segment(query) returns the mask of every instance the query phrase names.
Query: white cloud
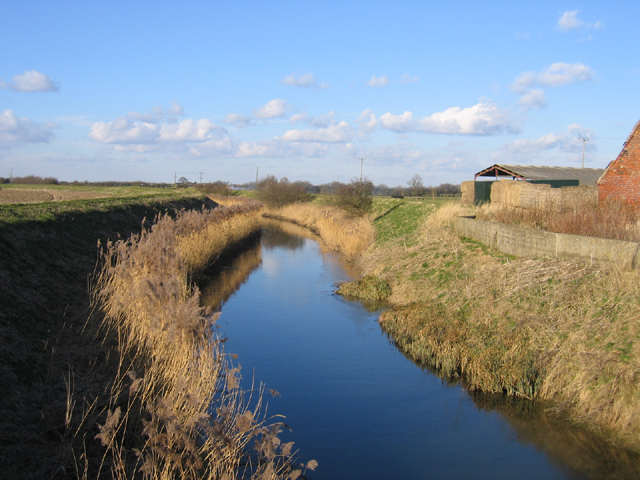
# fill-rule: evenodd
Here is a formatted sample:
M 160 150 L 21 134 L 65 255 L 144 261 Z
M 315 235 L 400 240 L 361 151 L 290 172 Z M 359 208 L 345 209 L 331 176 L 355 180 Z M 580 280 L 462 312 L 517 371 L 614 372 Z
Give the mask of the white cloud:
M 528 109 L 538 109 L 546 107 L 546 99 L 545 95 L 543 91 L 539 89 L 534 89 L 526 92 L 522 94 L 519 100 L 519 104 Z
M 409 143 L 400 142 L 393 145 L 386 145 L 362 149 L 351 149 L 351 156 L 357 157 L 366 158 L 368 164 L 378 166 L 383 166 L 392 165 L 397 166 L 401 165 L 408 166 L 414 165 L 418 162 L 423 161 L 428 157 L 428 154 Z
M 517 92 L 526 92 L 529 87 L 536 85 L 544 87 L 555 87 L 592 80 L 595 75 L 593 70 L 579 62 L 571 64 L 560 62 L 551 65 L 539 73 L 533 72 L 526 72 L 517 77 L 511 88 Z
M 294 124 L 299 122 L 306 123 L 314 127 L 319 128 L 325 128 L 336 123 L 334 119 L 335 115 L 335 111 L 333 110 L 325 114 L 319 116 L 311 117 L 304 113 L 292 115 L 289 119 Z
M 175 101 L 171 101 L 169 110 L 159 106 L 153 107 L 150 112 L 129 112 L 126 118 L 135 121 L 139 121 L 147 123 L 159 123 L 163 121 L 170 123 L 174 123 L 178 120 L 174 117 L 182 115 L 184 110 L 182 106 Z
M 416 119 L 411 111 L 406 111 L 401 115 L 394 115 L 388 112 L 378 117 L 369 109 L 363 111 L 358 121 L 362 133 L 367 134 L 378 126 L 399 133 L 405 133 L 415 131 L 421 131 L 429 133 L 457 134 L 466 135 L 492 135 L 504 132 L 517 132 L 522 129 L 513 119 L 511 114 L 506 110 L 501 109 L 496 105 L 490 102 L 482 102 L 469 108 L 452 107 L 442 112 L 438 112 L 420 119 Z
M 538 109 L 546 106 L 546 101 L 544 92 L 539 88 L 532 87 L 552 88 L 576 83 L 580 83 L 592 80 L 596 73 L 590 67 L 586 66 L 579 62 L 572 64 L 557 62 L 545 68 L 540 72 L 525 72 L 518 76 L 510 87 L 512 91 L 521 96 L 519 102 L 525 109 Z
M 328 148 L 324 145 L 317 143 L 289 143 L 281 141 L 278 139 L 261 142 L 247 142 L 240 144 L 235 154 L 236 157 L 278 157 L 282 158 L 287 157 L 321 157 L 327 154 Z
M 310 73 L 299 75 L 295 74 L 295 73 L 284 78 L 281 82 L 286 85 L 297 87 L 309 88 L 322 89 L 329 87 L 329 85 L 323 82 L 319 83 L 316 76 Z
M 255 110 L 254 117 L 260 119 L 267 119 L 281 117 L 285 116 L 286 113 L 287 103 L 285 100 L 279 99 L 275 99 L 270 101 L 263 106 Z
M 232 113 L 230 113 L 225 116 L 224 123 L 234 125 L 239 128 L 243 128 L 247 126 L 252 124 L 253 122 L 251 118 L 243 115 Z
M 331 125 L 325 128 L 300 130 L 296 129 L 287 131 L 280 139 L 287 142 L 309 142 L 332 143 L 343 143 L 348 142 L 354 138 L 354 129 L 347 123 L 343 121 L 337 124 Z
M 390 130 L 400 133 L 404 133 L 416 130 L 417 124 L 413 117 L 412 112 L 406 111 L 401 115 L 397 116 L 390 113 L 386 113 L 380 116 L 378 122 L 381 127 Z
M 184 114 L 184 109 L 181 105 L 174 101 L 171 101 L 169 110 L 167 111 L 167 115 L 179 116 Z
M 597 29 L 602 28 L 603 24 L 599 21 L 593 22 L 586 22 L 581 20 L 577 18 L 579 11 L 575 10 L 573 11 L 565 11 L 562 15 L 558 21 L 557 28 L 562 31 L 567 31 L 582 28 Z
M 12 110 L 5 110 L 0 116 L 0 148 L 11 148 L 22 144 L 37 143 L 45 143 L 50 141 L 54 136 L 52 129 L 57 128 L 57 124 L 51 123 L 39 124 L 27 118 L 15 116 Z
M 514 122 L 509 112 L 490 102 L 481 103 L 467 108 L 453 107 L 441 112 L 437 112 L 420 120 L 418 129 L 430 133 L 438 133 L 472 135 L 493 135 L 507 131 L 513 133 L 521 130 L 520 126 Z
M 30 93 L 37 92 L 59 92 L 59 84 L 46 75 L 35 70 L 31 70 L 19 75 L 17 75 L 12 78 L 12 82 L 6 83 L 0 80 L 0 88 L 12 90 L 20 92 Z
M 157 150 L 188 150 L 187 144 L 191 142 L 204 143 L 227 135 L 226 130 L 214 124 L 208 119 L 201 119 L 196 121 L 188 119 L 178 123 L 153 123 L 136 120 L 126 117 L 122 117 L 112 122 L 98 122 L 93 124 L 89 135 L 92 139 L 101 143 L 112 145 L 118 151 L 134 151 L 141 152 Z
M 594 138 L 594 133 L 592 130 L 581 126 L 577 124 L 572 124 L 567 127 L 567 132 L 553 133 L 549 133 L 536 139 L 520 139 L 503 145 L 500 150 L 492 155 L 492 158 L 497 161 L 519 161 L 524 163 L 528 163 L 533 159 L 537 159 L 542 152 L 555 149 L 564 152 L 578 153 L 582 151 L 583 146 L 583 142 L 582 138 Z M 594 151 L 596 147 L 593 141 L 586 144 L 586 151 Z
M 366 84 L 372 87 L 380 87 L 388 85 L 390 82 L 387 76 L 383 75 L 377 78 L 374 74 L 369 81 Z
M 401 77 L 401 83 L 405 84 L 419 82 L 419 77 L 415 76 L 413 77 L 408 74 L 403 74 Z
M 377 127 L 378 123 L 376 116 L 370 109 L 365 109 L 361 114 L 357 122 L 359 124 L 359 128 L 362 133 L 367 134 L 374 130 Z

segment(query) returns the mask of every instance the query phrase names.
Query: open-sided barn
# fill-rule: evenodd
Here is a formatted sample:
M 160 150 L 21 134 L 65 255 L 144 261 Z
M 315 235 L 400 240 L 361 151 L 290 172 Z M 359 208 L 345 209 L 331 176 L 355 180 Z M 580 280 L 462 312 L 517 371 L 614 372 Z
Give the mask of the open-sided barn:
M 599 179 L 606 170 L 598 168 L 588 168 L 541 166 L 495 164 L 475 174 L 473 189 L 473 197 L 476 204 L 483 202 L 490 201 L 491 195 L 491 189 L 494 182 L 503 179 L 519 180 L 534 184 L 546 184 L 553 188 L 580 186 L 590 186 L 595 187 Z M 494 179 L 494 181 L 482 181 L 488 178 Z

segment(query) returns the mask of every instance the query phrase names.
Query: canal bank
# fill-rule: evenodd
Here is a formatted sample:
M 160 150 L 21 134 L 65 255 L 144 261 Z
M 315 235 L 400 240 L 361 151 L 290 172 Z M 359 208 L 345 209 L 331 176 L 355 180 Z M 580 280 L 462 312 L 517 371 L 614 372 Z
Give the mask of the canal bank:
M 378 242 L 358 260 L 364 273 L 387 281 L 393 290 L 389 300 L 393 307 L 381 315 L 380 324 L 407 356 L 438 371 L 445 378 L 457 378 L 470 390 L 510 395 L 547 403 L 549 410 L 600 435 L 608 441 L 638 451 L 640 393 L 637 388 L 640 328 L 640 306 L 637 301 L 640 290 L 640 276 L 637 272 L 556 260 L 519 259 L 494 251 L 480 243 L 460 238 L 451 228 L 451 220 L 461 212 L 453 207 L 442 208 L 425 222 L 416 221 L 414 229 L 401 236 L 385 233 L 382 221 L 414 206 L 388 204 L 377 215 Z
M 44 204 L 3 206 L 0 210 L 0 243 L 4 251 L 0 263 L 0 332 L 2 341 L 0 463 L 3 475 L 12 478 L 136 478 L 142 470 L 155 477 L 177 475 L 181 478 L 213 478 L 250 472 L 260 476 L 269 468 L 276 479 L 293 473 L 287 454 L 276 445 L 278 426 L 262 417 L 259 405 L 249 411 L 234 379 L 239 370 L 230 368 L 222 344 L 210 328 L 218 317 L 199 308 L 199 293 L 192 283 L 192 277 L 239 242 L 255 234 L 259 227 L 261 205 L 250 201 L 231 208 L 217 208 L 206 196 L 179 193 Z M 267 455 L 250 464 L 243 461 L 253 440 L 278 457 Z

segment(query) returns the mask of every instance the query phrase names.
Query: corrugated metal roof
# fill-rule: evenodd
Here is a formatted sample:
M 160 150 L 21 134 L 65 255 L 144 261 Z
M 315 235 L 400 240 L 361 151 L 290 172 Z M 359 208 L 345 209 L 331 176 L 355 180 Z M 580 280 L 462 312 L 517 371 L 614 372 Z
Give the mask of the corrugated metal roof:
M 596 185 L 599 178 L 604 173 L 605 169 L 591 168 L 562 167 L 544 166 L 515 165 L 496 164 L 477 173 L 475 176 L 490 177 L 495 177 L 497 172 L 497 177 L 514 177 L 529 180 L 578 180 L 581 185 Z

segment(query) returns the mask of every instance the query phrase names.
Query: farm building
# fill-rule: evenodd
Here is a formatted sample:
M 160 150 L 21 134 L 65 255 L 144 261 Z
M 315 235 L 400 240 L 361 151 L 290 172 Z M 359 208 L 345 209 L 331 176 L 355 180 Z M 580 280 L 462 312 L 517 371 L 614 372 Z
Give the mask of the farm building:
M 599 202 L 610 201 L 619 201 L 623 203 L 629 204 L 637 208 L 640 207 L 640 121 L 635 125 L 627 139 L 623 145 L 623 148 L 618 157 L 609 164 L 598 182 L 598 190 Z
M 595 187 L 599 178 L 605 171 L 604 169 L 592 168 L 560 167 L 546 166 L 513 165 L 495 164 L 475 174 L 474 181 L 463 182 L 463 202 L 476 204 L 490 201 L 492 188 L 497 180 L 519 180 L 531 184 L 540 184 L 545 185 L 549 188 L 574 187 Z M 482 181 L 489 177 L 494 181 Z

